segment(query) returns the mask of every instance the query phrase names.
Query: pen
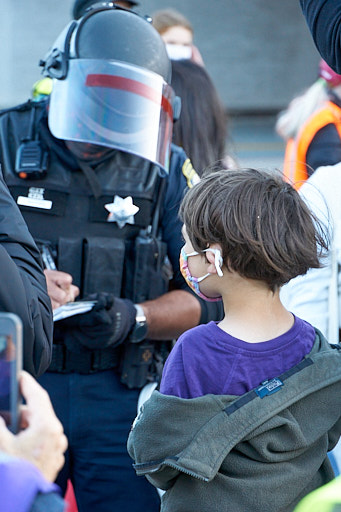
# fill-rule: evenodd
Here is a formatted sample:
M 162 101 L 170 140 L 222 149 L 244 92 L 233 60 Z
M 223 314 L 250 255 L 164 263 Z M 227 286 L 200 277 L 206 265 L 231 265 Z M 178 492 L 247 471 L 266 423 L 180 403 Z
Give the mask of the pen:
M 46 269 L 53 270 L 57 270 L 57 268 L 49 247 L 43 244 L 41 247 L 41 253 L 43 262 Z

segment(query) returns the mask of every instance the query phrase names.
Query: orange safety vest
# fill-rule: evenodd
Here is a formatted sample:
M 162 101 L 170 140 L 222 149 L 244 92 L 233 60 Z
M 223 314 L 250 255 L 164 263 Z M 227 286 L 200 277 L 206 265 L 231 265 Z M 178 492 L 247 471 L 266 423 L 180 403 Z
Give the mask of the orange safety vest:
M 307 152 L 312 141 L 318 131 L 325 126 L 329 124 L 334 124 L 338 132 L 341 140 L 341 108 L 336 105 L 331 101 L 327 101 L 319 110 L 311 115 L 301 128 L 296 137 L 288 140 L 286 147 L 284 161 L 284 167 L 283 171 L 285 180 L 293 185 L 297 191 L 301 186 L 309 177 L 306 161 Z

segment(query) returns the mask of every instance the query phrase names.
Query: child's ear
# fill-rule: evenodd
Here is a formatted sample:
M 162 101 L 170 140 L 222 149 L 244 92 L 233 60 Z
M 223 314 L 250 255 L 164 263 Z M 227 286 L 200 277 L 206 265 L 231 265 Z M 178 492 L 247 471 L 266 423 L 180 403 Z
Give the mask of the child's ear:
M 207 270 L 210 274 L 217 274 L 217 270 L 215 264 L 215 253 L 212 251 L 207 251 L 206 253 L 206 257 L 209 263 Z M 219 250 L 221 255 L 222 255 L 222 253 L 221 248 L 219 244 L 214 244 L 210 245 L 211 250 L 212 249 Z M 223 265 L 224 264 L 221 264 L 221 269 Z

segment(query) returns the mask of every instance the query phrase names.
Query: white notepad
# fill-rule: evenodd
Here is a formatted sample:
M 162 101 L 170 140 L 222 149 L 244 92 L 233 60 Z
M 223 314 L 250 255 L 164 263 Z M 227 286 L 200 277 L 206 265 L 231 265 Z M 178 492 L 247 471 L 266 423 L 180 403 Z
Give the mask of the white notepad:
M 77 301 L 73 302 L 70 302 L 57 308 L 53 312 L 53 321 L 57 321 L 76 315 L 88 312 L 92 309 L 97 301 Z

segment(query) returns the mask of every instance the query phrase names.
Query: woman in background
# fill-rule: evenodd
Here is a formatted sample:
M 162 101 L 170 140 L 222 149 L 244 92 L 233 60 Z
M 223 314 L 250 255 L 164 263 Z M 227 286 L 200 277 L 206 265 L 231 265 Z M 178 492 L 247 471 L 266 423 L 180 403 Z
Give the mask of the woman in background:
M 173 60 L 188 59 L 204 67 L 203 59 L 198 49 L 193 43 L 194 33 L 192 25 L 184 15 L 172 8 L 157 10 L 152 16 L 152 23 L 164 41 L 169 58 Z
M 227 126 L 228 118 L 217 91 L 206 69 L 188 59 L 172 60 L 172 79 L 171 84 L 175 92 L 181 99 L 181 111 L 179 119 L 175 123 L 173 129 L 173 142 L 183 148 L 192 162 L 198 174 L 201 175 L 208 166 L 216 165 L 221 167 L 230 168 L 235 166 L 234 159 L 228 156 L 228 135 Z

